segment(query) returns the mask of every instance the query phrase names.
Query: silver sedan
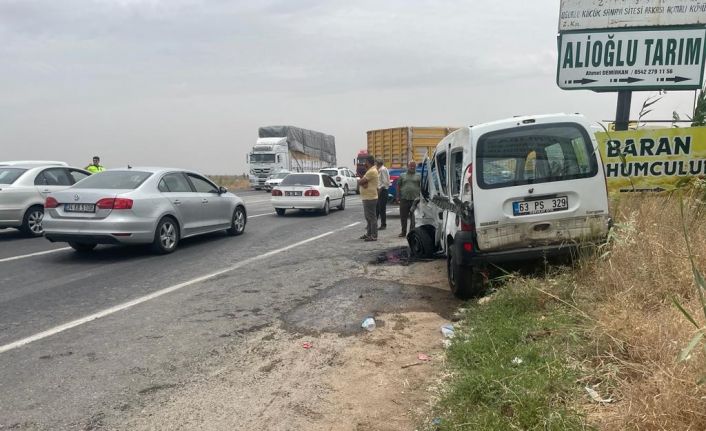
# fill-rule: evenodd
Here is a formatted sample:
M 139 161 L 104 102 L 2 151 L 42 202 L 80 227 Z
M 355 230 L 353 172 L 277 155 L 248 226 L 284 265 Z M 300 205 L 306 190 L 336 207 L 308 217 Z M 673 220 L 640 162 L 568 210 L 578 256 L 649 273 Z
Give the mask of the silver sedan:
M 53 242 L 68 242 L 71 247 L 80 252 L 89 252 L 98 244 L 150 244 L 156 253 L 169 253 L 175 250 L 180 240 L 187 237 L 223 230 L 232 235 L 239 235 L 244 232 L 247 216 L 245 204 L 239 197 L 216 185 L 206 177 L 195 172 L 177 169 L 161 168 L 135 168 L 110 170 L 95 174 L 65 191 L 50 194 L 45 201 L 44 229 L 46 238 Z
M 67 188 L 90 175 L 87 171 L 73 167 L 55 165 L 61 162 L 46 162 L 48 165 L 42 165 L 43 162 L 19 162 L 0 167 L 0 229 L 11 227 L 18 229 L 28 236 L 41 236 L 43 232 L 44 200 L 50 193 Z

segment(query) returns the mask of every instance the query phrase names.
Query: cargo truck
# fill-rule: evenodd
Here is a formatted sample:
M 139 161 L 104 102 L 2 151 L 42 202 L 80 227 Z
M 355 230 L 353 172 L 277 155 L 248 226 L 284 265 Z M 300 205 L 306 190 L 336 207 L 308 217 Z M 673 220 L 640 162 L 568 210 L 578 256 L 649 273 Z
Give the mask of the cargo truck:
M 367 132 L 367 154 L 371 154 L 378 158 L 382 158 L 388 168 L 405 168 L 409 160 L 421 162 L 426 154 L 432 154 L 436 146 L 443 138 L 456 129 L 455 127 L 399 127 L 385 129 L 371 130 Z
M 336 167 L 336 152 L 334 136 L 315 131 L 292 126 L 267 126 L 259 128 L 257 141 L 247 156 L 249 170 L 250 186 L 257 190 L 265 189 L 265 183 L 269 176 L 280 171 L 299 172 L 318 172 L 321 168 Z

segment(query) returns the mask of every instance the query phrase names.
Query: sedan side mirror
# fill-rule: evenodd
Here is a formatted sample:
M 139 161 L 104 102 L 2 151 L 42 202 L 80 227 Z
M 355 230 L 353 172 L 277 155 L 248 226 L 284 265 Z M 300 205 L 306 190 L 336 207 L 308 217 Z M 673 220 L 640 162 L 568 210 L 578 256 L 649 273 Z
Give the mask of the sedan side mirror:
M 218 190 L 219 195 L 220 194 L 224 194 L 228 192 L 227 188 L 226 188 L 222 186 L 220 186 Z

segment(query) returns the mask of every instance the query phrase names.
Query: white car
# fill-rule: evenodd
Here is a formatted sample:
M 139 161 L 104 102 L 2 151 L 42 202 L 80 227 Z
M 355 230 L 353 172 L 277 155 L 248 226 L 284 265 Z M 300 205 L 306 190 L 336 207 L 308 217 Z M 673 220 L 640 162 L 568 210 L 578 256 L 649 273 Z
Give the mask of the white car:
M 51 193 L 68 188 L 91 174 L 87 171 L 76 168 L 61 166 L 43 166 L 15 164 L 10 166 L 0 166 L 0 229 L 9 228 L 16 228 L 29 236 L 41 236 L 43 232 L 44 205 L 46 197 Z
M 280 184 L 285 177 L 291 173 L 287 171 L 280 171 L 280 172 L 273 174 L 265 181 L 264 188 L 267 191 L 271 191 L 275 187 Z
M 0 166 L 13 166 L 20 165 L 25 167 L 34 166 L 68 166 L 67 162 L 55 161 L 29 160 L 26 160 L 24 161 L 0 161 Z
M 341 187 L 343 189 L 346 195 L 352 192 L 359 193 L 358 186 L 358 180 L 354 172 L 347 168 L 343 167 L 339 167 L 337 168 L 325 168 L 320 170 L 319 172 L 327 174 L 333 178 L 340 188 Z
M 344 190 L 338 186 L 332 177 L 324 173 L 291 173 L 276 187 L 272 191 L 271 202 L 278 215 L 283 216 L 287 209 L 317 210 L 325 215 L 329 214 L 331 206 L 336 206 L 340 211 L 345 209 L 345 198 Z

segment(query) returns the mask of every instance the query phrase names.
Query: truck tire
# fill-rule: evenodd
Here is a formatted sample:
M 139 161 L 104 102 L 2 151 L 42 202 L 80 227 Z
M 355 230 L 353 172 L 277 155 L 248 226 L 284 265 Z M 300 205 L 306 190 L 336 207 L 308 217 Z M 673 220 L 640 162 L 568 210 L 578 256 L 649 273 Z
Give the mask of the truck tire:
M 450 289 L 455 297 L 462 299 L 468 299 L 479 296 L 484 292 L 484 277 L 477 269 L 471 266 L 463 265 L 458 264 L 455 255 L 455 250 L 453 244 L 449 244 L 447 256 L 447 274 Z
M 407 236 L 407 239 L 410 249 L 412 257 L 423 258 L 431 258 L 434 253 L 434 239 L 429 230 L 422 228 L 413 228 Z

